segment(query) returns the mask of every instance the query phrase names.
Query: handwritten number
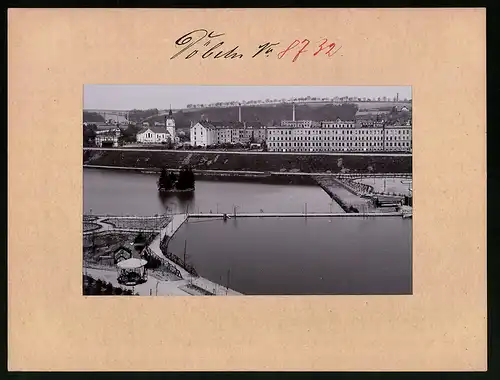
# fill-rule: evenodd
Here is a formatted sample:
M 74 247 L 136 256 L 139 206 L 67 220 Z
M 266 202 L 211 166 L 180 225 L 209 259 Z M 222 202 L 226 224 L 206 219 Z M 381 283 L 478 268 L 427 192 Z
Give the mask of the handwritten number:
M 287 48 L 279 53 L 278 54 L 278 59 L 282 59 L 285 55 L 286 53 L 300 44 L 300 41 L 298 40 L 294 40 Z
M 306 52 L 305 48 L 309 45 L 310 41 L 306 39 L 304 39 L 301 43 L 303 44 L 305 41 L 306 43 L 302 48 L 296 55 L 292 61 L 293 62 L 295 62 L 301 53 Z
M 320 47 L 313 55 L 315 56 L 325 49 L 328 48 L 330 48 L 324 53 L 330 57 L 334 55 L 340 48 L 340 47 L 335 51 L 332 53 L 331 54 L 332 50 L 336 47 L 336 44 L 333 42 L 328 45 L 325 48 L 325 44 L 329 41 L 325 38 L 324 38 L 322 44 L 321 42 Z
M 305 39 L 301 41 L 299 40 L 294 40 L 285 50 L 281 51 L 278 55 L 278 59 L 279 59 L 283 58 L 286 54 L 288 52 L 296 47 L 301 44 L 305 44 L 298 52 L 294 57 L 292 61 L 293 62 L 295 62 L 302 53 L 306 52 L 305 48 L 309 45 L 310 41 L 306 39 Z

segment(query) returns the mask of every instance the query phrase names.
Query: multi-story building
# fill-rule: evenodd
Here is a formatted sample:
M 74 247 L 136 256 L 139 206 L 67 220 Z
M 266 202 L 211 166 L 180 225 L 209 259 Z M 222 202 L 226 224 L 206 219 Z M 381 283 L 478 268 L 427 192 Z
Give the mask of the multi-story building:
M 292 123 L 288 121 L 282 122 L 280 126 L 273 126 L 268 129 L 268 139 L 267 143 L 269 151 L 284 152 L 366 152 L 389 151 L 411 151 L 411 125 L 399 126 L 386 126 L 379 122 L 362 124 L 351 121 L 342 121 L 338 119 L 336 121 L 310 122 L 300 124 L 308 127 L 291 127 L 291 125 L 299 125 L 297 121 Z
M 238 122 L 219 122 L 201 121 L 191 126 L 191 146 L 206 146 L 226 143 L 235 144 L 239 143 L 246 144 L 253 142 L 260 143 L 265 141 L 269 151 L 280 152 L 378 152 L 387 151 L 412 152 L 412 129 L 410 121 L 405 125 L 386 125 L 385 121 L 363 120 L 354 121 L 350 120 L 344 121 L 339 119 L 331 121 L 295 120 L 295 104 L 293 104 L 293 120 L 282 120 L 279 126 L 264 127 L 260 122 L 241 122 L 241 107 Z
M 384 131 L 384 151 L 412 151 L 412 128 L 409 124 L 403 125 L 395 125 L 385 126 Z
M 266 135 L 266 128 L 259 123 L 227 122 L 201 121 L 191 126 L 190 131 L 191 146 L 200 146 L 205 147 L 210 145 L 225 144 L 248 144 L 252 142 L 260 142 L 265 141 Z

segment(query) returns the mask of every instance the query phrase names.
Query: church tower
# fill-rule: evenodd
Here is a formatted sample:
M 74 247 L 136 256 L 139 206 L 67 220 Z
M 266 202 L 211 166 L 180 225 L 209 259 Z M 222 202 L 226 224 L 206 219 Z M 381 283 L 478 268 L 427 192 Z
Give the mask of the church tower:
M 168 116 L 168 117 L 165 118 L 165 124 L 167 132 L 169 133 L 172 138 L 172 142 L 174 142 L 176 141 L 176 137 L 175 122 L 172 112 L 171 107 L 170 108 Z

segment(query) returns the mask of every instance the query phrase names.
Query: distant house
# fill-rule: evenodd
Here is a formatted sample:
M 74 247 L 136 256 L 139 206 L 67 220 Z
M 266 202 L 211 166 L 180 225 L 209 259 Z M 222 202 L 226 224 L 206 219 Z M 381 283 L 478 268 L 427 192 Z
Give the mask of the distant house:
M 103 126 L 97 127 L 95 139 L 95 145 L 98 147 L 108 146 L 117 147 L 119 139 L 121 135 L 121 131 L 120 128 L 113 126 Z

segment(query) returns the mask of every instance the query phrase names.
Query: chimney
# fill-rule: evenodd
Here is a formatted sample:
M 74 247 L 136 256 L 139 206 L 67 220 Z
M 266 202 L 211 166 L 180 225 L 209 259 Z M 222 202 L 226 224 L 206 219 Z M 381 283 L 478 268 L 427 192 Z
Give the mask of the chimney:
M 241 115 L 241 103 L 239 103 L 239 122 L 243 121 L 242 120 Z
M 295 121 L 295 104 L 293 101 L 292 106 L 293 104 L 293 109 L 292 120 Z

